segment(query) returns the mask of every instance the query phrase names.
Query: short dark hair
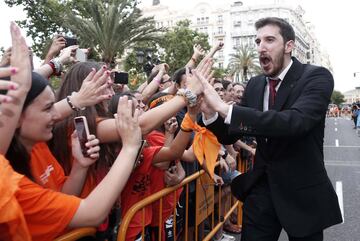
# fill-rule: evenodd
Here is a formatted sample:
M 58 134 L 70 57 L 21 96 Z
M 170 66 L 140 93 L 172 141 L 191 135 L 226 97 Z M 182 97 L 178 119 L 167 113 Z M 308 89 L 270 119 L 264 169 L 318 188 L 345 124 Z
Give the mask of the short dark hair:
M 180 85 L 182 78 L 183 75 L 186 75 L 186 68 L 181 68 L 177 70 L 176 70 L 171 78 L 173 82 L 178 83 L 176 84 Z
M 285 43 L 291 40 L 295 41 L 295 33 L 293 27 L 285 20 L 281 18 L 275 17 L 268 17 L 266 18 L 262 18 L 257 21 L 256 20 L 255 26 L 256 30 L 268 25 L 274 25 L 279 27 L 281 36 L 283 37 Z

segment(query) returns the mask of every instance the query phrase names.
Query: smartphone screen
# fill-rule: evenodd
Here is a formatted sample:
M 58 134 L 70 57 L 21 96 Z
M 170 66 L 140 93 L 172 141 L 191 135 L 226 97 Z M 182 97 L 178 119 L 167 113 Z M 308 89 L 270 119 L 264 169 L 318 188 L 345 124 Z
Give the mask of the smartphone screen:
M 87 152 L 87 147 L 84 145 L 87 143 L 88 139 L 89 131 L 86 118 L 85 116 L 78 116 L 80 117 L 75 117 L 74 120 L 75 127 L 80 145 L 82 153 L 85 157 L 89 156 Z
M 114 81 L 114 83 L 119 84 L 128 84 L 128 73 L 126 72 L 115 72 Z
M 80 62 L 86 62 L 87 60 L 87 56 L 83 50 L 82 49 L 78 49 L 76 50 L 76 54 L 75 58 Z
M 77 42 L 77 38 L 71 37 L 69 37 L 65 36 L 64 38 L 66 41 L 65 47 L 67 47 L 75 45 L 79 44 Z

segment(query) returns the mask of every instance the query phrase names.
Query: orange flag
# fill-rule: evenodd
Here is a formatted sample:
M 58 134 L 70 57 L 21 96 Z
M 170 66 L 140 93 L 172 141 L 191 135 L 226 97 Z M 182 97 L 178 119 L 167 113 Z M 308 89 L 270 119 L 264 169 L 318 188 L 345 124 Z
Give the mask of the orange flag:
M 181 127 L 183 129 L 191 129 L 195 131 L 195 136 L 193 142 L 193 147 L 194 153 L 197 158 L 199 162 L 211 177 L 212 179 L 214 176 L 214 169 L 217 161 L 218 155 L 220 148 L 220 144 L 217 140 L 216 136 L 212 132 L 192 121 L 192 120 L 188 114 L 186 114 L 182 122 Z
M 21 241 L 31 241 L 31 237 L 29 233 L 25 219 L 21 208 L 15 197 L 15 193 L 18 188 L 18 183 L 23 177 L 23 176 L 15 172 L 4 157 L 0 155 L 0 217 L 0 240 Z

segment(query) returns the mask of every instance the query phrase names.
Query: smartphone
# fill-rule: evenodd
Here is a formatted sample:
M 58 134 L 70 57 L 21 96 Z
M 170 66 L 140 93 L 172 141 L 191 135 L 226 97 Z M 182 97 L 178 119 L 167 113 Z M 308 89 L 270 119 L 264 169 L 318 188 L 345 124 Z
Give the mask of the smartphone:
M 176 171 L 176 167 L 177 169 L 176 164 L 176 162 L 175 161 L 171 161 L 169 165 L 168 171 L 171 173 L 175 173 Z
M 64 39 L 66 40 L 65 47 L 67 47 L 71 46 L 76 45 L 78 44 L 77 39 L 77 38 L 65 36 Z
M 85 157 L 88 157 L 89 155 L 87 152 L 88 148 L 84 145 L 88 142 L 88 137 L 90 134 L 86 117 L 84 116 L 74 117 L 74 123 L 77 134 L 81 149 L 82 153 Z
M 142 140 L 141 143 L 141 145 L 137 153 L 136 158 L 135 160 L 133 169 L 136 169 L 141 163 L 141 155 L 144 148 L 147 144 L 146 140 Z
M 114 83 L 119 84 L 128 84 L 128 73 L 126 72 L 115 72 L 114 79 Z
M 87 60 L 87 56 L 83 50 L 82 49 L 78 49 L 76 50 L 76 54 L 75 58 L 80 62 L 86 62 Z

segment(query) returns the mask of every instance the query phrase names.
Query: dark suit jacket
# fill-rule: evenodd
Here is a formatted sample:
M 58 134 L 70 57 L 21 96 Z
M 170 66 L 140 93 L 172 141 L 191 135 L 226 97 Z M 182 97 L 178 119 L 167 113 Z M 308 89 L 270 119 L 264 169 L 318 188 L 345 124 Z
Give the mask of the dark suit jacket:
M 266 83 L 265 76 L 261 75 L 250 79 L 245 91 L 242 106 L 234 106 L 230 126 L 223 123 L 221 116 L 212 124 L 207 127 L 213 131 L 221 143 L 226 144 L 234 143 L 240 136 L 245 135 L 255 136 L 257 140 L 257 147 L 253 171 L 241 175 L 233 181 L 232 188 L 233 194 L 242 201 L 256 183 L 265 173 L 268 181 L 275 210 L 282 225 L 289 234 L 296 237 L 306 236 L 324 229 L 332 225 L 342 222 L 337 196 L 326 172 L 323 159 L 323 143 L 326 112 L 333 89 L 333 78 L 330 72 L 325 68 L 302 64 L 293 57 L 293 63 L 278 90 L 275 102 L 274 110 L 263 112 L 263 99 Z

